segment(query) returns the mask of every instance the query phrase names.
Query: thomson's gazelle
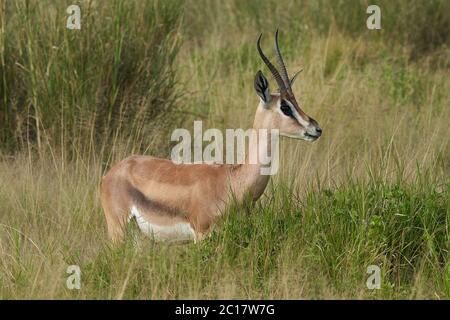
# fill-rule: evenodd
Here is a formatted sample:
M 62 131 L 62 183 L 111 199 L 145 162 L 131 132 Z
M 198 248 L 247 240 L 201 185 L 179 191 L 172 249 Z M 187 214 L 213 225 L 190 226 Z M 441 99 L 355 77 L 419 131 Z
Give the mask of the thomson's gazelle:
M 157 240 L 183 241 L 188 240 L 200 241 L 210 230 L 215 221 L 226 209 L 233 199 L 241 203 L 248 194 L 256 201 L 263 193 L 271 176 L 261 174 L 261 163 L 227 164 L 220 165 L 202 164 L 176 164 L 169 160 L 146 156 L 130 156 L 114 166 L 104 177 L 101 184 L 101 200 L 107 222 L 109 235 L 114 242 L 121 240 L 126 226 L 131 218 L 135 218 L 140 230 Z M 322 131 L 317 122 L 302 111 L 294 96 L 291 86 L 295 78 L 290 79 L 279 49 L 277 32 L 275 36 L 275 46 L 279 72 L 264 54 L 260 46 L 261 34 L 257 42 L 257 49 L 262 59 L 273 75 L 279 88 L 279 93 L 270 93 L 268 81 L 261 71 L 257 72 L 254 82 L 254 87 L 260 99 L 253 124 L 253 129 L 278 129 L 282 136 L 311 141 L 318 139 L 321 135 Z M 250 137 L 248 158 L 257 153 L 270 154 L 270 134 L 266 142 Z

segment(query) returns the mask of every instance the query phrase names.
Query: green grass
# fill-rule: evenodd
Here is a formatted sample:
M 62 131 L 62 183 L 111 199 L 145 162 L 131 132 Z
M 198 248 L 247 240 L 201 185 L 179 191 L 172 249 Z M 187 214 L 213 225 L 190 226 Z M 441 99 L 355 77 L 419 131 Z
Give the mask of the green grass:
M 47 1 L 2 1 L 0 12 L 0 298 L 154 299 L 159 298 L 329 298 L 450 299 L 449 231 L 450 225 L 450 71 L 448 27 L 450 19 L 449 1 L 380 1 L 383 29 L 375 32 L 365 29 L 367 1 L 151 1 L 82 1 L 82 30 L 76 31 L 65 29 L 66 7 L 73 2 Z M 272 34 L 277 27 L 281 30 L 281 47 L 290 73 L 304 68 L 293 89 L 304 110 L 319 121 L 325 133 L 314 145 L 282 138 L 280 170 L 256 205 L 233 206 L 222 216 L 211 237 L 199 244 L 179 245 L 156 244 L 137 235 L 133 226 L 125 244 L 113 248 L 107 240 L 106 225 L 97 195 L 100 178 L 115 162 L 134 152 L 168 157 L 171 131 L 178 127 L 192 129 L 194 120 L 204 120 L 203 128 L 247 128 L 251 124 L 258 99 L 253 90 L 253 77 L 258 69 L 269 75 L 256 53 L 255 40 L 264 31 L 263 47 L 273 57 Z M 81 266 L 81 290 L 66 289 L 67 267 L 74 264 Z M 381 290 L 369 290 L 366 286 L 368 265 L 378 265 L 381 270 Z
M 312 185 L 306 194 L 300 197 L 285 186 L 274 184 L 269 187 L 263 199 L 254 206 L 234 207 L 222 218 L 211 237 L 202 243 L 177 246 L 153 243 L 139 236 L 136 247 L 135 228 L 130 226 L 130 236 L 124 245 L 112 248 L 107 244 L 104 223 L 98 207 L 93 207 L 96 184 L 85 181 L 87 188 L 64 195 L 58 190 L 71 188 L 56 186 L 51 190 L 39 193 L 32 189 L 46 184 L 47 178 L 36 171 L 32 180 L 38 185 L 30 185 L 16 201 L 21 205 L 8 215 L 10 226 L 2 224 L 2 265 L 0 294 L 2 298 L 141 298 L 263 298 L 448 298 L 450 294 L 449 271 L 450 184 L 431 182 L 426 173 L 407 184 L 401 177 L 391 183 L 374 179 L 366 183 L 351 181 L 333 190 Z M 65 269 L 72 264 L 80 265 L 82 272 L 82 289 L 71 291 L 65 288 Z M 377 265 L 381 268 L 382 282 L 381 290 L 370 291 L 366 287 L 366 270 L 369 265 Z M 14 214 L 19 210 L 34 213 L 26 218 Z M 32 201 L 37 193 L 41 196 L 38 206 Z M 81 180 L 73 184 L 80 188 Z M 59 194 L 60 199 L 54 199 L 54 194 Z M 54 208 L 60 202 L 62 209 Z
M 0 144 L 10 152 L 32 142 L 41 154 L 49 146 L 69 152 L 89 153 L 93 147 L 98 151 L 111 145 L 103 142 L 108 138 L 130 141 L 137 149 L 142 138 L 149 135 L 155 136 L 155 145 L 168 145 L 165 141 L 158 140 L 164 128 L 160 120 L 168 112 L 172 113 L 179 94 L 175 91 L 176 81 L 173 64 L 180 45 L 178 30 L 181 20 L 181 7 L 177 1 L 162 1 L 154 4 L 148 3 L 143 6 L 136 2 L 113 1 L 109 2 L 92 1 L 82 5 L 82 30 L 71 30 L 66 28 L 66 9 L 73 1 L 4 1 L 1 49 L 2 60 L 0 71 L 2 75 L 0 119 L 4 124 L 0 133 Z M 174 113 L 170 120 L 165 119 L 166 127 L 181 118 Z

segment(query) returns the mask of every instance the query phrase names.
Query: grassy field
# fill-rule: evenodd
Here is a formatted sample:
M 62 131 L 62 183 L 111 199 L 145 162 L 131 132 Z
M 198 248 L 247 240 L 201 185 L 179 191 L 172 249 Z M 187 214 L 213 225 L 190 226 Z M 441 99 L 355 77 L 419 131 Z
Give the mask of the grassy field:
M 380 1 L 382 30 L 366 29 L 368 1 L 216 1 L 196 0 L 174 1 L 16 1 L 0 0 L 0 299 L 32 298 L 93 299 L 239 298 L 314 299 L 335 298 L 450 299 L 450 34 L 450 5 L 449 1 Z M 319 121 L 324 131 L 320 139 L 312 144 L 283 138 L 280 172 L 273 178 L 262 198 L 253 206 L 231 208 L 223 217 L 211 238 L 199 244 L 172 246 L 140 238 L 137 247 L 131 237 L 120 247 L 111 247 L 107 240 L 106 225 L 98 197 L 99 180 L 111 165 L 129 154 L 138 153 L 169 157 L 171 130 L 182 127 L 192 130 L 194 120 L 204 120 L 203 128 L 249 128 L 258 100 L 253 88 L 254 74 L 260 69 L 269 74 L 257 54 L 255 43 L 260 32 L 264 32 L 263 47 L 273 57 L 273 33 L 278 27 L 281 31 L 281 48 L 290 72 L 304 68 L 293 89 L 307 113 Z M 82 11 L 82 30 L 66 30 L 67 6 L 78 2 Z M 78 265 L 81 269 L 81 290 L 66 289 L 67 266 Z M 381 270 L 381 290 L 369 290 L 366 285 L 368 265 L 378 265 Z

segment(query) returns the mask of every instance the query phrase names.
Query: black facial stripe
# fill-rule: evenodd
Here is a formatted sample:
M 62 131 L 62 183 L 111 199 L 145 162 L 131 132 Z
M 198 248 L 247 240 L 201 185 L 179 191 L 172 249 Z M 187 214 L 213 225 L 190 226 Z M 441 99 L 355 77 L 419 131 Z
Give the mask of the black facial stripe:
M 280 106 L 280 108 L 284 115 L 294 118 L 295 118 L 293 114 L 292 110 L 290 106 L 286 101 L 282 100 Z

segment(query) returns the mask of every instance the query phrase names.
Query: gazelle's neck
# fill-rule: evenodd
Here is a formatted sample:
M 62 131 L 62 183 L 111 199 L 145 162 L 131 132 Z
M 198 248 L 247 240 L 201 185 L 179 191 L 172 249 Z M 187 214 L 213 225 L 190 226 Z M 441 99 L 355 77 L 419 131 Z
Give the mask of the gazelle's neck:
M 249 138 L 249 147 L 245 159 L 245 163 L 237 167 L 231 175 L 231 180 L 232 189 L 238 201 L 241 201 L 248 194 L 255 200 L 261 196 L 270 180 L 270 176 L 276 172 L 278 161 L 278 135 L 273 136 L 271 125 L 259 117 L 257 112 L 253 125 L 253 131 Z

